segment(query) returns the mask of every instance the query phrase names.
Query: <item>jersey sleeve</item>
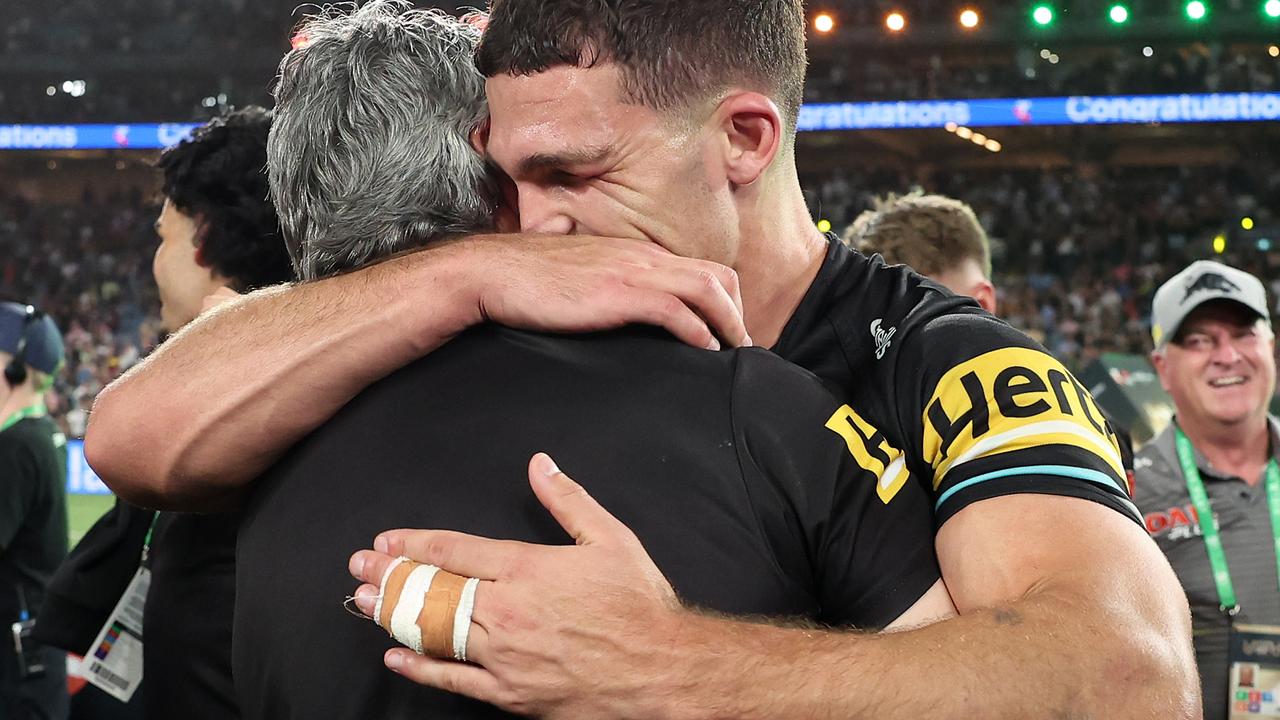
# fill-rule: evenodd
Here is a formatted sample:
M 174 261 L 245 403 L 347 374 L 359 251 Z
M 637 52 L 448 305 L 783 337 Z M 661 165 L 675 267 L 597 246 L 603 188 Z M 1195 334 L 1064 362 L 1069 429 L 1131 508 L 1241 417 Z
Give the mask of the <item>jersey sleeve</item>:
M 917 444 L 916 451 L 927 475 L 938 526 L 971 503 L 998 496 L 1026 493 L 1079 497 L 1111 507 L 1141 524 L 1141 518 L 1129 495 L 1119 438 L 1086 388 L 1056 359 L 1024 335 L 991 316 L 974 313 L 935 317 L 905 336 L 895 369 L 900 378 L 920 378 L 919 393 L 904 393 L 897 399 L 899 418 Z
M 37 489 L 38 468 L 35 456 L 30 449 L 16 438 L 14 431 L 0 434 L 0 485 L 0 551 L 7 549 L 20 529 L 34 502 Z
M 860 438 L 852 409 L 837 402 L 814 376 L 763 351 L 744 352 L 736 370 L 733 397 L 733 419 L 742 469 L 749 486 L 770 488 L 770 496 L 752 500 L 787 508 L 809 559 L 811 588 L 821 607 L 821 619 L 828 624 L 876 629 L 886 626 L 908 609 L 941 577 L 933 547 L 933 524 L 927 495 L 917 483 L 908 483 L 903 457 L 884 454 L 874 438 Z M 785 545 L 785 533 L 773 532 L 772 538 Z M 860 450 L 868 442 L 873 449 L 870 457 Z M 870 458 L 866 468 L 857 460 Z

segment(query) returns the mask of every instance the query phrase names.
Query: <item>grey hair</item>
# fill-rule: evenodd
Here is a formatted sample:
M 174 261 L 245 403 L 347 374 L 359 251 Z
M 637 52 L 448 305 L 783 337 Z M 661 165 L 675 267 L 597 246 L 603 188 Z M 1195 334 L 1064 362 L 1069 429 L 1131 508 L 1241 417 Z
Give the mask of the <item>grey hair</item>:
M 491 230 L 498 189 L 485 161 L 470 145 L 469 136 L 487 117 L 483 79 L 473 63 L 480 32 L 475 26 L 433 10 L 415 10 L 404 0 L 375 0 L 365 5 L 326 6 L 298 26 L 296 47 L 282 59 L 275 91 L 276 111 L 268 143 L 268 174 L 287 249 L 300 279 L 311 280 L 359 267 L 446 236 Z

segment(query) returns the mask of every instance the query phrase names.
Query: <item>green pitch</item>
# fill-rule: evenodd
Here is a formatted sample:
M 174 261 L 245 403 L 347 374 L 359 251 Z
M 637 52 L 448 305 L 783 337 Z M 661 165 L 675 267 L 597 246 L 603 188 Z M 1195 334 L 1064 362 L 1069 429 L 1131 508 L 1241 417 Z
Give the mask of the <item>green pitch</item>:
M 73 548 L 93 524 L 100 517 L 114 504 L 114 495 L 68 495 L 68 523 L 70 544 Z

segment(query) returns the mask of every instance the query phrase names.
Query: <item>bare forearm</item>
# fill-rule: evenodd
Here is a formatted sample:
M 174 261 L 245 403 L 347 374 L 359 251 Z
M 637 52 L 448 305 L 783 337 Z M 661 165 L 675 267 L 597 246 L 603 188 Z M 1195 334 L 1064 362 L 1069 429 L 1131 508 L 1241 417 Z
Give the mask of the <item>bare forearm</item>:
M 995 718 L 1194 717 L 1199 710 L 1198 695 L 1180 653 L 1167 648 L 1168 639 L 1150 624 L 1118 612 L 1108 614 L 1050 594 L 1041 594 L 1001 609 L 981 611 L 913 631 L 881 635 L 758 626 L 705 617 L 687 617 L 679 624 L 680 645 L 658 649 L 652 667 L 661 669 L 658 715 L 685 718 L 791 718 L 817 720 L 860 718 Z
M 86 449 L 91 465 L 118 494 L 150 506 L 174 508 L 218 503 L 265 469 L 291 445 L 327 419 L 364 387 L 435 348 L 479 318 L 479 309 L 465 297 L 465 276 L 452 245 L 401 257 L 358 272 L 315 283 L 264 290 L 218 308 L 180 331 L 146 360 L 103 391 L 96 402 L 86 438 Z

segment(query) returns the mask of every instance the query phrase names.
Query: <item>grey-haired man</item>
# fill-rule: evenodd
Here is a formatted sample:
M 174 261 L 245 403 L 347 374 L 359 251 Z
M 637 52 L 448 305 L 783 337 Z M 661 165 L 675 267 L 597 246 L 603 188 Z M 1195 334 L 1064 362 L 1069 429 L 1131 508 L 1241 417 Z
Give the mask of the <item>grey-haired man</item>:
M 1205 718 L 1212 720 L 1249 712 L 1277 711 L 1270 689 L 1280 682 L 1280 671 L 1268 682 L 1257 659 L 1230 653 L 1229 644 L 1241 649 L 1263 646 L 1244 639 L 1268 640 L 1267 633 L 1252 638 L 1250 625 L 1280 626 L 1280 593 L 1277 582 L 1277 541 L 1280 537 L 1280 477 L 1275 458 L 1280 457 L 1280 424 L 1267 411 L 1276 383 L 1275 345 L 1265 290 L 1257 277 L 1217 262 L 1198 260 L 1160 287 L 1153 301 L 1153 363 L 1176 408 L 1176 421 L 1142 450 L 1135 459 L 1136 501 L 1145 516 L 1145 526 L 1169 559 L 1187 592 L 1193 616 L 1195 649 L 1202 681 Z

